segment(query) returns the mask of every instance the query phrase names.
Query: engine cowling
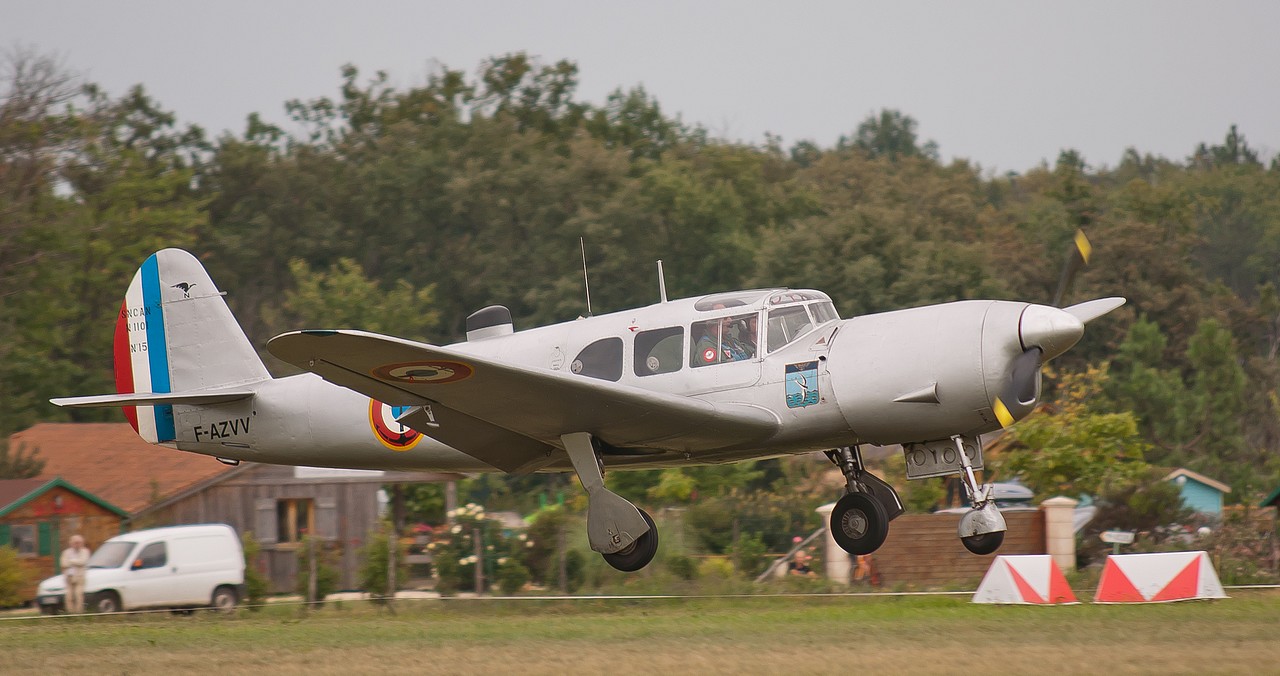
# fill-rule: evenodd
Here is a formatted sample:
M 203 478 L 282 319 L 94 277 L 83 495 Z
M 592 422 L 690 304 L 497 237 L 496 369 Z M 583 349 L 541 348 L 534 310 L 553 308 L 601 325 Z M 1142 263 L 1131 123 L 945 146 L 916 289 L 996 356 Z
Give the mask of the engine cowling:
M 1010 421 L 996 411 L 1000 410 L 1014 421 L 1030 413 L 1039 399 L 1039 365 L 1070 348 L 1083 334 L 1083 322 L 1058 308 L 1011 301 L 963 301 L 846 319 L 833 339 L 828 358 L 834 396 L 845 419 L 861 443 L 891 444 L 946 438 L 956 434 L 975 435 L 991 431 Z M 1032 370 L 1013 368 L 1020 358 L 1026 366 L 1028 350 L 1038 350 Z

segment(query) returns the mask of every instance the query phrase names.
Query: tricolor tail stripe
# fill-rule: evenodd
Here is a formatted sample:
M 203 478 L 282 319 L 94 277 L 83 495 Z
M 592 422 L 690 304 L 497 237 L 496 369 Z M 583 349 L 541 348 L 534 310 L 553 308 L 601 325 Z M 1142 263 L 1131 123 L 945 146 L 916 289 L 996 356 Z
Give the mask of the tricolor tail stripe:
M 122 302 L 114 333 L 113 350 L 116 387 L 117 392 L 123 394 L 135 393 L 132 357 L 130 353 L 129 318 L 128 298 Z M 124 415 L 135 431 L 140 433 L 138 421 L 137 407 L 127 405 L 123 410 Z
M 143 306 L 145 310 L 147 351 L 145 356 L 149 364 L 151 393 L 168 393 L 172 391 L 169 375 L 168 353 L 165 332 L 160 279 L 157 255 L 152 254 L 143 264 L 140 271 L 142 286 Z M 171 441 L 176 437 L 172 406 L 153 406 L 154 411 L 157 442 Z

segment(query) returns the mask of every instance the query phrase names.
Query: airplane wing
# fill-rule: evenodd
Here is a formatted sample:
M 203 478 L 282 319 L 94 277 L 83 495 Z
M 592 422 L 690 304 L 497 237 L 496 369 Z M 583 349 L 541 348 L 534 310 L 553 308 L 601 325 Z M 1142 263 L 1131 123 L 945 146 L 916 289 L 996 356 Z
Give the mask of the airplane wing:
M 770 411 L 753 405 L 716 403 L 646 390 L 583 376 L 516 365 L 447 348 L 361 331 L 295 331 L 272 338 L 267 347 L 273 355 L 335 383 L 394 406 L 431 406 L 439 428 L 430 425 L 425 412 L 410 412 L 401 421 L 417 430 L 508 472 L 533 466 L 552 448 L 560 448 L 562 434 L 585 431 L 614 446 L 658 449 L 681 452 L 706 451 L 765 440 L 777 431 L 780 420 Z M 468 443 L 468 427 L 483 439 Z

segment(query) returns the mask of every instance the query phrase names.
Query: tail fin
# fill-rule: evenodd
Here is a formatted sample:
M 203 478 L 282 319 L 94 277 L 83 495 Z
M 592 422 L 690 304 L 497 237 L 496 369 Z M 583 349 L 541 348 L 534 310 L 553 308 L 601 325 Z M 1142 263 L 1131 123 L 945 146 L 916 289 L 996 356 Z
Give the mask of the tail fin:
M 53 401 L 64 406 L 125 406 L 125 415 L 141 437 L 154 444 L 175 439 L 172 403 L 207 403 L 251 396 L 251 390 L 231 391 L 227 388 L 270 379 L 270 375 L 224 301 L 223 296 L 196 257 L 181 249 L 165 249 L 150 256 L 136 273 L 126 293 L 115 327 L 114 358 L 118 396 L 70 398 Z M 151 401 L 154 405 L 130 405 Z

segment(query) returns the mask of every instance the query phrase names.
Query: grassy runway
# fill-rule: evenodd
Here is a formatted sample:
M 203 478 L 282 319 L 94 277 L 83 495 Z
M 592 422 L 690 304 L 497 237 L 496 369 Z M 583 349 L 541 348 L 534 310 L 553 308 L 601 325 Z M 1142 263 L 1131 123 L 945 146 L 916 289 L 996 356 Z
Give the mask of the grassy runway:
M 775 674 L 864 673 L 1021 673 L 1280 673 L 1280 592 L 1239 590 L 1231 600 L 1136 606 L 1004 607 L 971 605 L 966 597 L 774 597 L 680 600 L 526 601 L 401 601 L 395 616 L 362 603 L 333 604 L 306 614 L 296 607 L 273 607 L 228 617 L 209 614 L 37 619 L 0 622 L 0 673 L 169 673 L 268 674 L 364 673 L 531 674 L 593 673 L 667 675 L 691 673 Z

